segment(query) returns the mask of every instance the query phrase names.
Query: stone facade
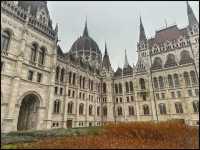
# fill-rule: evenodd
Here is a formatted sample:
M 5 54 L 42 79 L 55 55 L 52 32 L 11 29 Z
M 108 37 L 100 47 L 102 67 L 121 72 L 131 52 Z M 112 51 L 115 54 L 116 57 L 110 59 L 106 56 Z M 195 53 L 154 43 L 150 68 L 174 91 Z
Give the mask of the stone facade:
M 134 121 L 163 121 L 173 119 L 181 119 L 192 126 L 199 123 L 199 50 L 199 25 L 188 2 L 187 9 L 189 23 L 187 27 L 180 29 L 175 25 L 156 31 L 155 38 L 147 39 L 141 19 L 140 20 L 140 36 L 137 48 L 138 56 L 138 61 L 136 65 L 130 66 L 125 53 L 125 60 L 124 67 L 113 71 L 106 45 L 103 59 L 97 44 L 89 35 L 86 22 L 83 35 L 74 42 L 69 52 L 64 53 L 58 44 L 58 26 L 53 29 L 51 20 L 49 14 L 46 1 L 29 1 L 25 2 L 21 1 L 5 1 L 1 3 L 1 113 L 1 131 L 5 132 L 21 130 L 40 129 L 80 127 L 91 126 L 100 126 L 107 122 Z

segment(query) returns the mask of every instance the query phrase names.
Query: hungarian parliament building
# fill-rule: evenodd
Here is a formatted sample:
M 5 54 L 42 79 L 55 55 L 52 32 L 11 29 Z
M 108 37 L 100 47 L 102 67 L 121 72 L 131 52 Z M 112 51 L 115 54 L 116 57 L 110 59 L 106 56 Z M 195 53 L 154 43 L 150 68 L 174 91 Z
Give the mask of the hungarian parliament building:
M 89 33 L 88 27 L 86 21 L 83 30 L 72 45 L 68 52 L 64 52 L 58 43 L 58 25 L 52 28 L 52 22 L 47 5 L 47 1 L 2 1 L 1 4 L 1 131 L 5 133 L 12 131 L 31 130 L 42 130 L 54 128 L 67 128 L 97 126 L 101 126 L 109 122 L 128 122 L 149 121 L 156 122 L 172 120 L 180 120 L 189 125 L 199 125 L 199 23 L 196 18 L 190 5 L 186 1 L 185 10 L 187 15 L 181 17 L 187 17 L 188 23 L 186 27 L 180 28 L 176 25 L 168 26 L 155 32 L 155 36 L 150 38 L 146 38 L 145 29 L 140 16 L 138 27 L 138 41 L 136 49 L 138 57 L 136 65 L 130 65 L 128 61 L 126 51 L 124 55 L 124 63 L 122 68 L 119 67 L 114 71 L 110 62 L 109 50 L 105 44 L 105 50 L 100 50 L 98 45 Z

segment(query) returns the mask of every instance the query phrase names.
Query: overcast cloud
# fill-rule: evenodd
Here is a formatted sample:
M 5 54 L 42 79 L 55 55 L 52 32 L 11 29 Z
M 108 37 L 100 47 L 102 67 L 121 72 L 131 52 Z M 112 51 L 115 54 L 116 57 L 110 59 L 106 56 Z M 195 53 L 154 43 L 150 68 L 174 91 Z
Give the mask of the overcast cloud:
M 125 2 L 115 1 L 117 2 L 112 1 L 108 2 L 104 1 L 83 2 L 85 1 L 49 1 L 48 6 L 53 24 L 54 28 L 56 23 L 58 23 L 59 31 L 59 40 L 61 40 L 59 43 L 64 52 L 68 52 L 74 41 L 82 34 L 85 22 L 86 17 L 87 15 L 87 20 L 89 33 L 92 38 L 96 41 L 103 55 L 104 53 L 104 46 L 105 40 L 107 43 L 108 53 L 109 53 L 112 66 L 115 70 L 118 66 L 122 67 L 124 62 L 124 50 L 127 50 L 129 64 L 136 64 L 137 60 L 136 44 L 137 44 L 139 36 L 139 17 L 141 14 L 143 23 L 147 37 L 152 37 L 155 35 L 155 31 L 165 26 L 165 20 L 167 21 L 167 25 L 169 26 L 176 23 L 179 28 L 185 27 L 188 23 L 187 16 L 186 1 L 176 1 L 172 2 L 164 1 L 145 1 L 129 1 Z M 189 1 L 190 4 L 194 12 L 197 19 L 199 19 L 199 1 Z

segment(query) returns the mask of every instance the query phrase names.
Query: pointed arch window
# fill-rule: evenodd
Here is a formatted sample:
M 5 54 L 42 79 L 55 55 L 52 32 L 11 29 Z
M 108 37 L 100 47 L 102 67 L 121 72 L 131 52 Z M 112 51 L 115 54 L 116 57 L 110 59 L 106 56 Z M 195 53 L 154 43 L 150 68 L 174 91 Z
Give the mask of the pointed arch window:
M 176 62 L 174 54 L 169 54 L 168 53 L 167 58 L 165 65 L 165 68 L 176 66 L 177 66 L 177 62 Z
M 132 116 L 134 115 L 134 107 L 133 106 L 129 106 L 129 115 Z
M 115 92 L 117 95 L 118 91 L 118 86 L 119 85 L 115 84 Z
M 149 106 L 145 104 L 144 106 L 143 104 L 143 109 L 144 115 L 149 115 L 150 114 L 149 110 Z
M 185 50 L 181 52 L 180 57 L 181 58 L 179 63 L 180 65 L 184 64 L 193 63 L 193 60 L 190 56 L 189 52 Z
M 160 114 L 162 115 L 166 114 L 166 105 L 162 103 L 160 103 L 159 106 Z
M 92 105 L 89 105 L 89 114 L 91 117 L 92 113 L 92 109 L 93 109 Z
M 141 89 L 145 89 L 145 80 L 142 78 L 141 77 L 139 81 Z
M 60 80 L 59 79 L 60 67 L 58 65 L 56 68 L 56 81 Z
M 103 83 L 103 93 L 106 93 L 106 87 L 107 89 L 106 84 L 106 83 Z
M 197 80 L 196 75 L 194 71 L 190 71 L 190 73 L 192 84 L 194 84 L 194 85 L 198 83 Z
M 101 115 L 100 114 L 100 107 L 98 105 L 97 110 L 97 116 Z
M 122 85 L 123 84 L 119 83 L 119 92 L 121 95 L 122 91 Z
M 193 109 L 195 113 L 198 113 L 199 111 L 199 102 L 197 101 L 193 101 L 192 105 L 193 103 Z
M 105 105 L 103 108 L 103 116 L 107 116 L 107 107 Z
M 129 83 L 130 87 L 130 91 L 133 92 L 133 82 L 131 80 Z
M 161 58 L 157 57 L 154 59 L 154 61 L 152 67 L 152 69 L 162 69 L 162 62 Z
M 58 114 L 60 111 L 60 101 L 59 100 L 55 100 L 54 102 L 54 106 L 53 113 Z
M 130 92 L 129 91 L 129 87 L 128 82 L 125 82 L 126 88 L 126 93 Z

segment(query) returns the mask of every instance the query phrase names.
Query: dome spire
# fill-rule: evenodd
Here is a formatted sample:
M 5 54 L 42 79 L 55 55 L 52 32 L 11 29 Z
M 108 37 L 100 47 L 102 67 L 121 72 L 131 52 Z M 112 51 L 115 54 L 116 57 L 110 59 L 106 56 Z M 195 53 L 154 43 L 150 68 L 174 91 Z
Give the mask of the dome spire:
M 106 41 L 105 43 L 105 55 L 108 55 Z
M 112 69 L 109 57 L 107 50 L 107 46 L 105 41 L 105 51 L 103 59 L 103 66 L 106 70 L 111 71 Z
M 87 26 L 87 16 L 86 18 L 85 25 L 83 33 L 83 36 L 87 36 L 88 37 L 89 36 Z

